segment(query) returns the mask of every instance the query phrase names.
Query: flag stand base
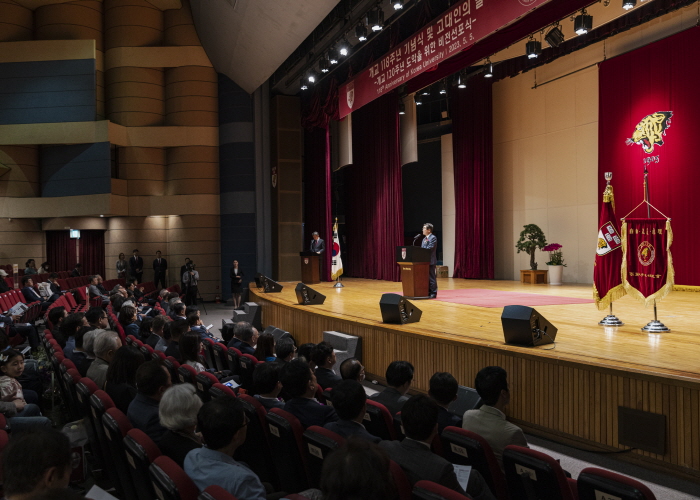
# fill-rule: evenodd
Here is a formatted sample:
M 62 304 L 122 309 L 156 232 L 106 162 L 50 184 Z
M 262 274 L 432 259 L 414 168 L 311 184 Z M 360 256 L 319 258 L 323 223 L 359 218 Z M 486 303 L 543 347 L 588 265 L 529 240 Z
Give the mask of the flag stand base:
M 667 333 L 672 331 L 661 322 L 657 318 L 657 311 L 656 302 L 654 299 L 654 319 L 648 323 L 645 327 L 641 328 L 641 331 L 649 333 Z
M 345 286 L 340 282 L 338 280 L 338 283 L 337 281 L 333 287 L 336 288 L 342 288 Z
M 608 315 L 599 322 L 598 325 L 608 327 L 615 327 L 624 326 L 624 323 L 620 320 L 615 316 L 615 315 L 612 314 Z

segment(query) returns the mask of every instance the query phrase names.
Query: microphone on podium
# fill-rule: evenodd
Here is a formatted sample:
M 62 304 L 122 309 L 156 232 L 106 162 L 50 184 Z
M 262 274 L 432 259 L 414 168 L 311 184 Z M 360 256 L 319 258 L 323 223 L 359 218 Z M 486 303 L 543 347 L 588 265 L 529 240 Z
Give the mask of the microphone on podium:
M 423 235 L 421 234 L 423 233 L 420 233 L 416 235 L 413 240 L 413 244 L 415 247 L 416 240 Z

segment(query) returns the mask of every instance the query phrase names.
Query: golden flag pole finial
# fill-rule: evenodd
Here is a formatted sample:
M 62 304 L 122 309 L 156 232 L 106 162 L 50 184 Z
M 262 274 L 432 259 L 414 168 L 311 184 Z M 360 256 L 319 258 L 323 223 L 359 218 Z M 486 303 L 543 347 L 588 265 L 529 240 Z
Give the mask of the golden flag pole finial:
M 613 203 L 613 210 L 615 209 L 614 205 L 614 201 L 613 188 L 611 184 L 612 176 L 612 172 L 605 172 L 606 186 L 603 195 L 603 203 Z

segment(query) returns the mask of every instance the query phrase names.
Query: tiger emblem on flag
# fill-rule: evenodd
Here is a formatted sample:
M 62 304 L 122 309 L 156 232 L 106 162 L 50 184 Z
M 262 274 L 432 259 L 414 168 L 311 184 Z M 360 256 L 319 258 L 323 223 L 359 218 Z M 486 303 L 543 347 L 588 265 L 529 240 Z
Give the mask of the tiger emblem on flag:
M 654 150 L 655 145 L 661 146 L 665 143 L 661 137 L 666 135 L 666 130 L 670 127 L 671 123 L 672 111 L 661 111 L 646 116 L 636 125 L 635 130 L 631 138 L 626 139 L 626 145 L 636 144 L 641 145 L 643 149 L 647 154 L 651 154 Z

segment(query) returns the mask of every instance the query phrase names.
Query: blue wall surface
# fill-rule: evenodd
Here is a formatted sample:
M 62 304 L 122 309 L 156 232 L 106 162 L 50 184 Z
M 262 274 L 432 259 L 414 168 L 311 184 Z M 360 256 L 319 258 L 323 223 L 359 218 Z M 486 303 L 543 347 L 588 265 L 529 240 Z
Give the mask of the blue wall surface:
M 72 196 L 111 193 L 111 176 L 110 145 L 109 141 L 100 143 L 71 145 L 41 146 L 39 154 L 40 176 L 42 191 L 42 197 L 49 197 Z

